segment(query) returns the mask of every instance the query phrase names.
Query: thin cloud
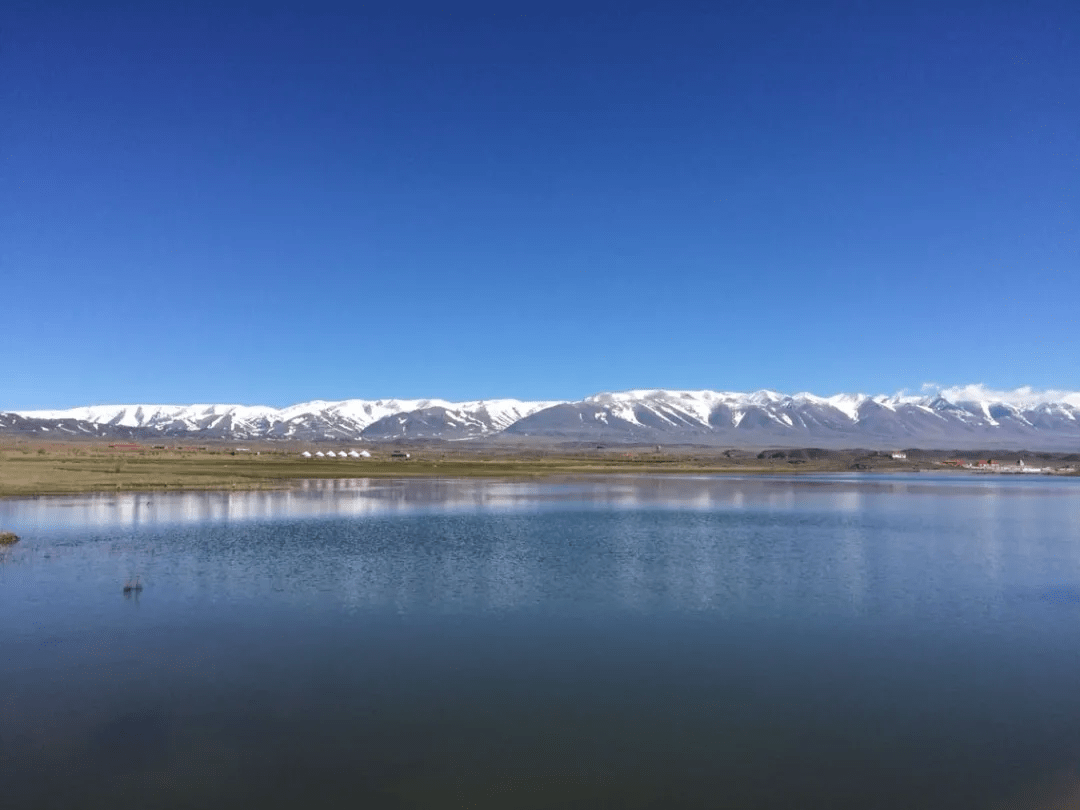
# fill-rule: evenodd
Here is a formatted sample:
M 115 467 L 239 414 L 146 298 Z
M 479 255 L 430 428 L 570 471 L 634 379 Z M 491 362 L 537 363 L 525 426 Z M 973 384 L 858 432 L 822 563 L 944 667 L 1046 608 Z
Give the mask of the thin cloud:
M 1030 386 L 1023 386 L 1010 390 L 1004 390 L 991 388 L 981 383 L 958 386 L 944 387 L 936 383 L 924 383 L 921 390 L 927 395 L 939 395 L 952 402 L 985 401 L 1000 402 L 1017 406 L 1031 406 L 1048 403 L 1066 403 L 1080 408 L 1080 392 L 1055 389 L 1038 390 Z

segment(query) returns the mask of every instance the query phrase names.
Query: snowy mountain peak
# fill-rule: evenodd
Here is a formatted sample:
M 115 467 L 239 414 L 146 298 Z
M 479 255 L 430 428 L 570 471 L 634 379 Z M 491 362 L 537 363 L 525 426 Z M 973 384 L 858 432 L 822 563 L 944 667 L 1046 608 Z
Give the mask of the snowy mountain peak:
M 1080 392 L 1032 390 L 995 391 L 980 385 L 927 389 L 921 394 L 869 395 L 848 393 L 820 396 L 807 392 L 789 395 L 766 389 L 747 393 L 725 391 L 648 389 L 598 393 L 576 402 L 501 399 L 454 402 L 442 399 L 316 400 L 281 408 L 225 404 L 92 406 L 63 410 L 24 411 L 17 414 L 21 428 L 105 436 L 108 431 L 140 431 L 157 435 L 198 435 L 216 438 L 334 440 L 440 439 L 461 440 L 500 436 L 508 440 L 613 441 L 728 445 L 961 447 L 966 446 L 1080 449 Z

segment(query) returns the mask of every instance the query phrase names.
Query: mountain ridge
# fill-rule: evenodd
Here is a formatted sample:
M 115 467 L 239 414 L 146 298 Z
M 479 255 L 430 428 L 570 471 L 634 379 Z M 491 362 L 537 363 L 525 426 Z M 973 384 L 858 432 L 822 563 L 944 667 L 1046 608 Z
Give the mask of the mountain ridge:
M 918 394 L 873 395 L 842 393 L 826 397 L 806 392 L 789 395 L 766 389 L 753 392 L 653 389 L 598 393 L 575 401 L 530 401 L 499 399 L 456 402 L 440 399 L 316 400 L 284 407 L 213 404 L 175 405 L 101 405 L 59 410 L 12 411 L 0 414 L 0 430 L 57 435 L 179 436 L 245 440 L 412 440 L 693 444 L 738 447 L 777 446 L 1073 449 L 1080 448 L 1080 392 L 1019 389 L 998 392 L 978 385 L 938 389 Z

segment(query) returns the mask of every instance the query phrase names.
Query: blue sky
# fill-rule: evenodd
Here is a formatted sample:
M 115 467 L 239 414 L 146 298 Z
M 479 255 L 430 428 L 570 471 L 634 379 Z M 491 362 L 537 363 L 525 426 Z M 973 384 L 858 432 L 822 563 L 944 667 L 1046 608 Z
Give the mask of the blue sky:
M 275 3 L 8 3 L 0 14 L 0 292 L 6 305 L 0 355 L 0 410 L 123 402 L 232 402 L 280 405 L 311 399 L 402 397 L 559 399 L 640 387 L 890 392 L 928 382 L 1080 389 L 1080 234 L 1077 223 L 1080 164 L 1080 3 L 773 2 Z

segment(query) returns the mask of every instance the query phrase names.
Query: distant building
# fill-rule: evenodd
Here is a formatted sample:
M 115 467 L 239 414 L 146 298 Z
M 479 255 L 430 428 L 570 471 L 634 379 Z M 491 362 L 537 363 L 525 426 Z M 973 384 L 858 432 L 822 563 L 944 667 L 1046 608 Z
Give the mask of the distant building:
M 902 460 L 907 459 L 907 453 L 902 451 L 898 451 L 891 454 L 892 459 L 898 460 Z
M 311 458 L 312 456 L 311 452 L 307 451 L 303 451 L 300 455 L 305 458 Z

